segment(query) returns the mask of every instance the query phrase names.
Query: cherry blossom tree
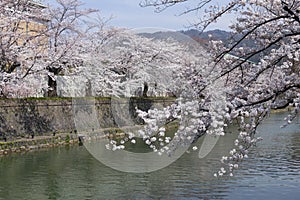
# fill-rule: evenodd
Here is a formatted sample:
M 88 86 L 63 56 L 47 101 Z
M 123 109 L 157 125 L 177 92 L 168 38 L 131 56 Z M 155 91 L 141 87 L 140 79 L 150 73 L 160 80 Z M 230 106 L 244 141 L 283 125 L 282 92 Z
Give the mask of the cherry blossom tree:
M 128 30 L 117 30 L 112 33 L 110 29 L 110 38 L 98 44 L 94 41 L 101 41 L 103 34 L 101 34 L 101 38 L 95 38 L 89 46 L 96 51 L 88 52 L 95 56 L 86 56 L 86 62 L 80 74 L 85 74 L 87 78 L 92 80 L 95 91 L 95 96 L 115 96 L 124 97 L 148 95 L 152 96 L 156 96 L 174 92 L 172 88 L 178 70 L 184 66 L 191 65 L 204 60 L 198 59 L 187 50 L 187 47 L 171 38 L 160 39 L 156 39 L 155 36 L 151 37 L 147 37 Z M 199 44 L 197 51 L 204 51 Z M 148 86 L 149 92 L 144 90 Z
M 77 0 L 68 1 L 64 0 L 57 0 L 54 5 L 48 6 L 47 13 L 48 18 L 50 19 L 48 27 L 48 32 L 50 47 L 49 45 L 48 59 L 46 68 L 48 71 L 48 83 L 49 89 L 48 96 L 57 96 L 56 87 L 56 76 L 60 74 L 63 71 L 74 68 L 83 63 L 79 55 L 86 49 L 84 45 L 91 30 L 99 28 L 102 29 L 103 25 L 102 21 L 93 20 L 91 15 L 96 14 L 99 10 L 91 9 L 83 9 L 81 6 L 84 4 Z
M 201 134 L 225 135 L 226 126 L 234 120 L 238 120 L 241 132 L 234 144 L 238 147 L 232 150 L 228 156 L 224 156 L 221 160 L 226 167 L 221 169 L 216 175 L 231 174 L 238 166 L 238 162 L 248 157 L 248 149 L 260 139 L 255 137 L 256 128 L 269 113 L 273 109 L 290 106 L 294 108 L 290 115 L 285 120 L 288 125 L 299 112 L 300 92 L 299 76 L 300 34 L 300 0 L 275 0 L 271 1 L 257 0 L 230 1 L 227 5 L 219 6 L 218 2 L 213 0 L 199 1 L 197 5 L 184 11 L 184 13 L 204 13 L 194 25 L 203 30 L 227 13 L 235 13 L 236 21 L 230 26 L 234 36 L 229 44 L 224 44 L 220 41 L 211 41 L 210 46 L 212 50 L 212 60 L 206 75 L 196 73 L 192 70 L 188 71 L 190 88 L 195 88 L 196 93 L 192 101 L 180 102 L 162 111 L 141 112 L 140 114 L 149 125 L 143 134 L 152 135 L 157 129 L 157 125 L 161 119 L 166 120 L 173 118 L 181 120 L 190 112 L 191 120 L 180 127 L 176 134 L 179 145 L 186 142 L 190 143 Z M 145 6 L 155 6 L 158 12 L 178 4 L 183 3 L 189 0 L 144 0 L 140 5 Z M 254 40 L 256 45 L 254 48 L 241 45 L 244 40 Z M 249 61 L 255 56 L 259 56 L 260 60 L 257 64 Z M 237 56 L 227 56 L 232 53 Z
M 0 2 L 1 20 L 1 30 L 0 34 L 1 50 L 1 66 L 0 71 L 1 75 L 0 84 L 1 96 L 10 96 L 16 93 L 20 93 L 22 89 L 27 90 L 23 95 L 27 95 L 36 92 L 29 89 L 25 89 L 25 85 L 21 80 L 27 77 L 32 69 L 40 70 L 41 57 L 44 57 L 45 41 L 46 36 L 43 27 L 44 29 L 46 21 L 42 12 L 45 7 L 34 3 L 31 1 L 23 1 L 21 0 L 17 1 L 5 0 Z
M 27 87 L 23 80 L 33 74 L 44 73 L 48 78 L 47 88 L 49 96 L 56 96 L 56 77 L 61 74 L 84 74 L 95 88 L 95 95 L 129 96 L 127 86 L 135 88 L 160 76 L 153 74 L 153 68 L 163 69 L 172 83 L 163 83 L 178 97 L 174 104 L 162 110 L 137 111 L 146 124 L 145 128 L 139 132 L 139 136 L 158 154 L 167 153 L 171 155 L 179 145 L 190 145 L 202 135 L 225 135 L 227 126 L 236 120 L 240 127 L 240 133 L 235 143 L 236 147 L 221 159 L 225 166 L 216 175 L 232 174 L 239 162 L 248 156 L 248 150 L 260 139 L 255 137 L 256 129 L 265 117 L 269 115 L 271 109 L 282 108 L 289 106 L 295 108 L 286 119 L 286 126 L 298 115 L 300 104 L 300 79 L 299 75 L 300 39 L 300 0 L 232 0 L 226 5 L 220 6 L 216 0 L 199 0 L 195 7 L 187 8 L 183 13 L 204 13 L 194 25 L 204 30 L 211 24 L 228 13 L 235 13 L 236 21 L 230 26 L 233 34 L 232 40 L 225 45 L 220 41 L 210 41 L 210 61 L 197 60 L 196 54 L 185 54 L 185 46 L 173 41 L 158 41 L 115 29 L 103 31 L 103 20 L 93 21 L 90 17 L 98 12 L 93 9 L 81 9 L 81 3 L 76 0 L 57 0 L 57 4 L 43 9 L 32 5 L 32 1 L 18 0 L 20 1 L 3 0 L 0 4 L 0 14 L 3 19 L 0 23 L 1 60 L 0 71 L 1 75 L 0 84 L 0 94 L 17 93 Z M 27 34 L 23 31 L 19 31 L 23 24 L 33 20 L 34 16 L 41 16 L 47 24 L 46 28 L 39 29 L 35 34 Z M 179 5 L 190 0 L 143 0 L 141 6 L 155 6 L 158 12 L 171 6 Z M 165 124 L 175 121 L 178 123 L 178 129 L 172 138 L 166 136 Z M 255 40 L 255 48 L 242 45 L 245 40 Z M 261 59 L 256 63 L 250 62 L 256 55 Z M 160 147 L 169 142 L 173 143 L 168 148 Z M 39 83 L 30 78 L 30 83 L 34 85 Z M 163 77 L 154 82 L 163 82 Z M 176 76 L 173 76 L 172 70 L 176 70 Z M 236 56 L 227 56 L 232 53 Z
M 58 0 L 51 5 L 45 6 L 35 1 L 26 1 L 21 0 L 17 1 L 7 0 L 1 2 L 0 6 L 1 14 L 1 31 L 0 35 L 1 45 L 1 92 L 2 96 L 18 97 L 18 91 L 23 90 L 25 82 L 28 82 L 27 86 L 33 89 L 27 95 L 33 96 L 36 92 L 34 88 L 43 83 L 41 87 L 44 91 L 48 91 L 48 96 L 56 96 L 56 78 L 58 74 L 66 73 L 82 63 L 79 55 L 88 49 L 84 46 L 89 36 L 91 31 L 102 30 L 105 23 L 96 9 L 84 9 L 81 2 L 76 0 L 69 1 L 67 0 Z M 48 77 L 48 81 L 43 79 L 44 76 Z M 10 95 L 4 94 L 9 91 Z M 40 77 L 36 77 L 39 73 Z

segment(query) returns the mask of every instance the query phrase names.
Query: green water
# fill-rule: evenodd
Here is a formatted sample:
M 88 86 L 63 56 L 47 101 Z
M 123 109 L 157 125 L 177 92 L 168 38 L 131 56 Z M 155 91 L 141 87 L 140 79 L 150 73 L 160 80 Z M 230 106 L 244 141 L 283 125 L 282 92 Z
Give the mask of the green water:
M 105 166 L 98 161 L 82 146 L 63 147 L 27 153 L 22 155 L 17 154 L 0 158 L 0 200 L 33 199 L 41 200 L 46 199 L 62 199 L 66 200 L 81 199 L 285 199 L 300 199 L 300 119 L 296 120 L 294 124 L 284 130 L 279 128 L 284 114 L 276 114 L 266 121 L 259 129 L 260 134 L 264 139 L 250 152 L 250 158 L 243 162 L 233 178 L 216 178 L 212 175 L 220 166 L 220 157 L 226 154 L 233 145 L 235 134 L 229 134 L 225 137 L 220 139 L 214 149 L 203 159 L 199 159 L 197 151 L 184 154 L 181 158 L 169 166 L 155 172 L 138 174 L 120 172 Z

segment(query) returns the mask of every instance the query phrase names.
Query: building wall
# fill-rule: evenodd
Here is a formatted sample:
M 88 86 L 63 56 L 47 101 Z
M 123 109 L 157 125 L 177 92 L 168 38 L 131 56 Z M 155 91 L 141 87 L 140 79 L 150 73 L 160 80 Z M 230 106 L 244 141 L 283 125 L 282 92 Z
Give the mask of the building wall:
M 35 2 L 28 1 L 25 6 L 19 8 L 23 11 L 19 11 L 11 5 L 7 5 L 5 8 L 1 9 L 0 18 L 0 40 L 5 52 L 5 56 L 1 61 L 1 71 L 9 73 L 15 73 L 23 75 L 28 71 L 33 63 L 35 63 L 35 69 L 40 66 L 34 62 L 38 59 L 48 56 L 49 43 L 49 39 L 46 35 L 48 20 L 41 15 L 42 10 L 47 7 Z M 3 91 L 7 97 L 27 97 L 29 96 L 40 97 L 44 95 L 45 84 L 47 84 L 46 75 L 41 73 L 36 73 L 28 76 L 22 82 L 19 91 L 15 91 L 15 85 L 8 82 L 1 85 Z M 41 81 L 46 81 L 43 85 Z
M 3 10 L 4 12 L 0 14 L 0 21 L 2 30 L 1 31 L 5 34 L 1 34 L 1 36 L 5 35 L 9 38 L 3 38 L 3 40 L 12 38 L 17 40 L 17 45 L 26 45 L 26 41 L 29 39 L 32 42 L 38 43 L 38 46 L 43 46 L 43 49 L 45 49 L 45 46 L 48 45 L 48 39 L 44 34 L 47 29 L 48 20 L 42 16 L 42 11 L 45 7 L 40 4 L 32 3 L 27 3 L 25 8 L 19 8 L 23 10 L 21 11 L 15 10 L 16 8 L 11 8 L 7 4 Z M 11 41 L 14 42 L 14 40 Z

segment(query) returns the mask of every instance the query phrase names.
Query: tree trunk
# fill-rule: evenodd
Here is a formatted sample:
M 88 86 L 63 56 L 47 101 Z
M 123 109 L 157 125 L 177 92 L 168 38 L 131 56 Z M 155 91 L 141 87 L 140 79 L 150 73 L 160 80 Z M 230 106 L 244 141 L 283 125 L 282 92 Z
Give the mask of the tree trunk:
M 48 92 L 48 97 L 55 97 L 59 96 L 57 94 L 57 84 L 56 80 L 53 80 L 49 75 L 48 77 L 48 89 L 49 87 Z
M 48 97 L 56 97 L 58 96 L 57 91 L 57 81 L 52 78 L 48 75 Z M 56 76 L 60 73 L 62 69 L 61 67 L 57 68 L 51 68 L 51 67 L 47 70 L 50 70 L 48 71 L 54 74 L 54 76 Z
M 147 82 L 144 82 L 143 96 L 143 97 L 147 97 L 148 87 L 148 86 Z

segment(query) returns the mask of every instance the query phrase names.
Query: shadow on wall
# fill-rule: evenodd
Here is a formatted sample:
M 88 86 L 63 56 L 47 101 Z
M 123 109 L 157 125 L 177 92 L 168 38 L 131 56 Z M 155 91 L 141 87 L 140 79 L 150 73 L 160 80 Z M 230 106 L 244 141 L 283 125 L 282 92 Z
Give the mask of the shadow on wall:
M 2 140 L 6 142 L 9 136 L 12 135 L 16 135 L 17 133 L 17 131 L 12 128 L 13 127 L 8 126 L 6 120 L 0 112 L 0 140 Z
M 20 99 L 20 100 L 11 101 L 7 100 L 5 105 L 1 105 L 0 114 L 0 139 L 5 141 L 13 138 L 20 137 L 34 137 L 34 135 L 42 135 L 44 133 L 52 131 L 50 120 L 45 118 L 44 116 L 41 116 L 38 109 L 35 101 L 29 100 Z
M 16 138 L 31 138 L 35 136 L 50 136 L 54 133 L 68 133 L 76 129 L 74 120 L 72 99 L 68 98 L 60 98 L 58 99 L 50 98 L 44 99 L 0 99 L 0 140 L 12 140 Z M 128 126 L 138 124 L 143 124 L 143 120 L 138 117 L 137 114 L 136 109 L 147 111 L 151 108 L 160 108 L 168 106 L 174 102 L 174 99 L 166 98 L 156 98 L 136 97 L 131 99 L 126 98 L 114 100 L 109 98 L 96 98 L 95 104 L 97 113 L 97 119 L 101 125 L 102 128 L 111 128 L 121 126 Z
M 38 111 L 36 103 L 33 101 L 24 100 L 20 100 L 21 105 L 15 114 L 15 115 L 19 115 L 17 119 L 18 119 L 18 123 L 23 125 L 23 129 L 22 133 L 29 134 L 33 137 L 35 134 L 40 135 L 43 133 L 52 131 L 50 120 L 45 118 L 45 117 L 40 115 L 39 111 Z

